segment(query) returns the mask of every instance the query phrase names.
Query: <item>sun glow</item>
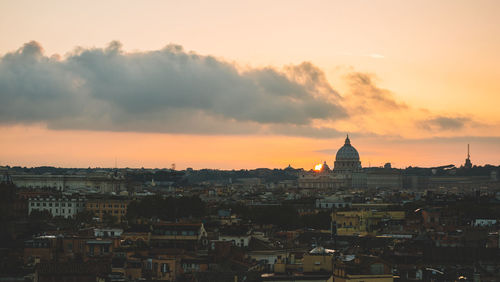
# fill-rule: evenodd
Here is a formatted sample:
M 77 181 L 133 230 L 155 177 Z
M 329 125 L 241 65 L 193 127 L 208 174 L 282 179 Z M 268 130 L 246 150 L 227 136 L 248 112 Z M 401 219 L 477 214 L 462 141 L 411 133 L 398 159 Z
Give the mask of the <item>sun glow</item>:
M 315 171 L 321 171 L 323 167 L 323 164 L 317 164 L 314 168 Z

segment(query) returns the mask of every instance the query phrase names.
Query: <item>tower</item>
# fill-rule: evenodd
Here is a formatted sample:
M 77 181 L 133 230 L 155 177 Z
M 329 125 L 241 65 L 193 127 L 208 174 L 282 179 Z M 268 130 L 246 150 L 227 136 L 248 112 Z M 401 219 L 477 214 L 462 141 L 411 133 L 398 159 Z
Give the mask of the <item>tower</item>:
M 468 143 L 467 148 L 467 157 L 465 161 L 464 167 L 468 169 L 472 168 L 472 164 L 470 160 L 470 146 Z

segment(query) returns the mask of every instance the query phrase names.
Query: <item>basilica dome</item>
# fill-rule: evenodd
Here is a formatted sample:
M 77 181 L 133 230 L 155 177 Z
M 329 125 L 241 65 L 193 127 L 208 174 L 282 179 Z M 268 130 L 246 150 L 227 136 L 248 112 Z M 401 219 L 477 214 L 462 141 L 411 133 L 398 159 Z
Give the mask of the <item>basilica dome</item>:
M 334 172 L 339 173 L 348 173 L 357 172 L 361 171 L 361 164 L 359 155 L 356 149 L 352 146 L 350 141 L 349 136 L 347 136 L 344 144 L 337 152 L 334 164 Z
M 359 155 L 356 149 L 351 145 L 349 137 L 347 135 L 344 146 L 341 147 L 337 152 L 336 157 L 336 161 L 353 160 L 359 161 Z

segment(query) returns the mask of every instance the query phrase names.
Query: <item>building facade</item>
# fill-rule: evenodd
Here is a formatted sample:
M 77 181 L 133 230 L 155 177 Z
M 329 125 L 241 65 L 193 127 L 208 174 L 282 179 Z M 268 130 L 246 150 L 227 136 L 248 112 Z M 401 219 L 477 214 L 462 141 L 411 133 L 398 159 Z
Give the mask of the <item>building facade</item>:
M 110 215 L 116 217 L 119 222 L 122 222 L 125 218 L 127 210 L 127 207 L 130 201 L 126 198 L 118 197 L 109 197 L 105 198 L 89 198 L 86 205 L 86 210 L 93 212 L 95 216 L 99 218 L 101 221 L 107 216 L 105 215 Z
M 12 175 L 12 180 L 15 185 L 20 188 L 50 188 L 59 191 L 80 190 L 78 189 L 89 190 L 93 190 L 102 193 L 120 192 L 126 190 L 126 183 L 125 179 L 122 175 L 115 173 L 92 173 L 90 174 L 58 175 L 47 174 L 24 174 Z
M 81 196 L 69 197 L 63 196 L 59 196 L 49 195 L 51 196 L 29 198 L 28 203 L 28 213 L 30 214 L 34 211 L 48 211 L 53 217 L 57 216 L 61 216 L 65 218 L 72 217 L 76 215 L 76 214 L 85 210 L 86 198 Z

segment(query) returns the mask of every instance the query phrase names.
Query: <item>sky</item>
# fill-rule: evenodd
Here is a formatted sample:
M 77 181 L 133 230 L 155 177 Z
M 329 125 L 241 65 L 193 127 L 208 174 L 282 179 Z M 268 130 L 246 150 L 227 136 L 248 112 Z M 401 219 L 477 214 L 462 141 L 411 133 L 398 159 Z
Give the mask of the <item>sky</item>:
M 115 161 L 119 167 L 178 167 L 234 169 L 266 167 L 279 169 L 289 165 L 310 169 L 325 160 L 332 167 L 336 151 L 343 145 L 347 133 L 359 152 L 363 166 L 380 166 L 390 161 L 393 167 L 455 165 L 463 164 L 470 143 L 472 164 L 500 164 L 500 35 L 500 2 L 451 0 L 433 1 L 52 1 L 0 1 L 0 147 L 0 165 L 87 167 L 114 167 Z

